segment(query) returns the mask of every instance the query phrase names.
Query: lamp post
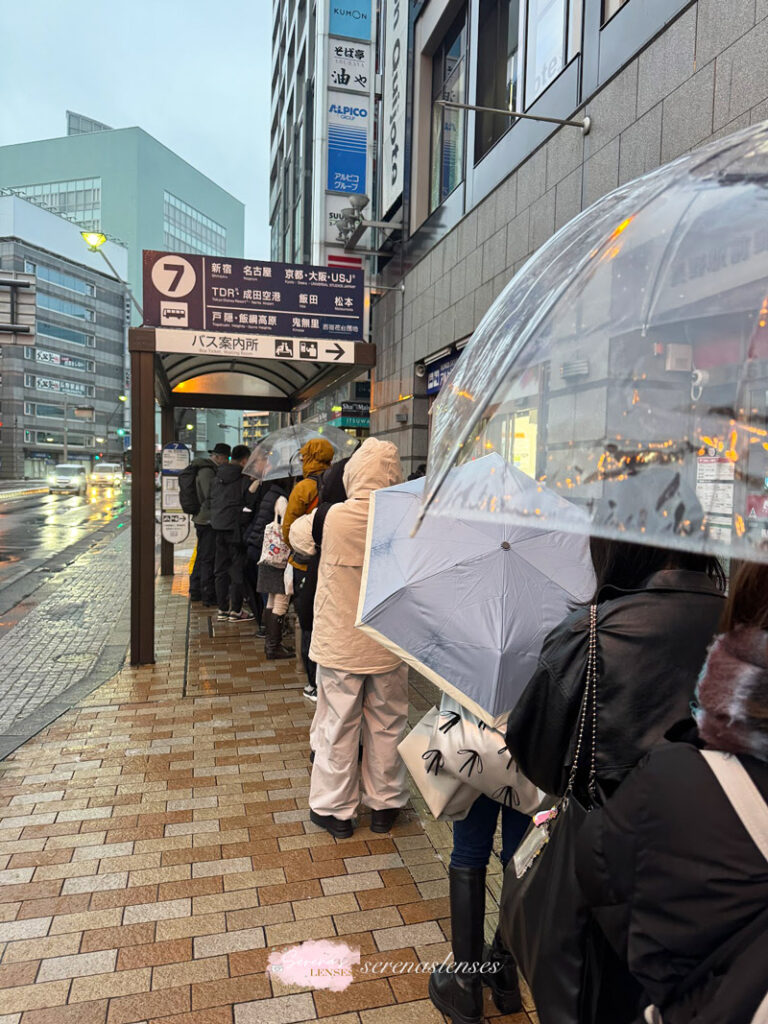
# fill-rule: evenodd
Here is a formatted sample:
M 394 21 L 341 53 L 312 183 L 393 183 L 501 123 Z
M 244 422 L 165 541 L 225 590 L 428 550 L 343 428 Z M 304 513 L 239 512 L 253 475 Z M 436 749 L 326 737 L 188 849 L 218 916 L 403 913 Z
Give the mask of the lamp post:
M 123 280 L 101 247 L 107 240 L 107 236 L 100 232 L 94 232 L 82 231 L 81 235 L 91 252 L 99 252 L 107 264 L 114 277 L 128 288 L 130 298 L 143 323 L 143 311 L 134 296 L 132 290 L 126 281 Z
M 109 435 L 110 425 L 119 409 L 127 402 L 127 396 L 121 393 L 118 397 L 118 401 L 114 409 L 106 421 L 105 429 L 107 450 L 109 450 L 110 437 Z M 117 434 L 121 436 L 119 428 Z

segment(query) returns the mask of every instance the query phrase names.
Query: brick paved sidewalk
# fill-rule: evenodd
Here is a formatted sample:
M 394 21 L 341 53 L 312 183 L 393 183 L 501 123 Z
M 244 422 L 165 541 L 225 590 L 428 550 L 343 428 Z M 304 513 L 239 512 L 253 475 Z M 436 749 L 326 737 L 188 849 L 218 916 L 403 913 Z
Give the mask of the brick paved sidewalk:
M 421 817 L 418 801 L 386 837 L 370 832 L 365 815 L 351 840 L 337 841 L 308 822 L 308 732 L 313 708 L 303 699 L 295 662 L 265 662 L 251 624 L 219 624 L 192 610 L 188 661 L 186 580 L 159 580 L 157 665 L 124 670 L 0 764 L 0 1024 L 280 1024 L 319 1019 L 329 1024 L 425 1024 L 443 1019 L 426 1000 L 426 976 L 390 971 L 358 977 L 344 992 L 289 988 L 266 973 L 269 952 L 311 939 L 331 939 L 361 949 L 361 963 L 441 961 L 450 947 L 446 867 L 438 855 L 450 847 L 450 827 Z M 529 1024 L 535 1014 L 499 1017 L 487 1002 L 494 1024 Z M 429 692 L 414 691 L 414 717 L 430 700 Z

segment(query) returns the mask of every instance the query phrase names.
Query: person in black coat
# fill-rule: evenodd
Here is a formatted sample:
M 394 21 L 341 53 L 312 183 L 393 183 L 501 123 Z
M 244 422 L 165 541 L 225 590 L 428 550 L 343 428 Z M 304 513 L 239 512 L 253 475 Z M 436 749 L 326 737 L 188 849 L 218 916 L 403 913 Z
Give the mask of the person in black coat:
M 638 762 L 688 710 L 706 650 L 716 632 L 724 601 L 725 575 L 716 559 L 686 552 L 593 537 L 589 543 L 598 584 L 591 604 L 597 604 L 597 729 L 594 789 L 591 793 L 586 772 L 578 771 L 573 796 L 585 808 L 604 802 Z M 589 641 L 589 607 L 578 607 L 549 634 L 544 643 L 536 671 L 507 721 L 506 746 L 523 774 L 547 794 L 560 797 L 565 793 L 576 749 L 580 709 L 584 692 Z M 597 1023 L 628 1024 L 636 1019 L 640 988 L 598 934 L 595 943 L 603 962 L 600 977 L 584 974 L 580 997 L 588 1000 Z M 656 507 L 657 522 L 648 522 L 649 536 L 660 536 L 667 523 L 680 523 L 680 533 L 700 531 L 704 514 L 695 496 L 684 488 L 673 470 L 660 468 L 643 476 L 642 485 L 652 493 L 666 496 Z M 554 1005 L 560 1006 L 562 1021 L 573 1019 L 573 1002 L 563 974 L 562 989 L 553 983 L 545 994 L 549 1016 L 539 1015 L 548 1024 Z M 624 482 L 605 485 L 605 517 L 611 517 L 619 500 L 628 501 L 634 488 Z M 591 725 L 584 730 L 584 749 L 591 750 Z M 557 979 L 557 963 L 552 963 L 552 978 Z M 567 930 L 570 925 L 565 919 L 558 923 Z M 601 510 L 593 518 L 600 523 Z
M 268 565 L 260 565 L 266 527 L 274 520 L 276 503 L 281 498 L 287 500 L 292 484 L 291 478 L 287 478 L 264 481 L 259 485 L 254 515 L 245 537 L 247 557 L 246 564 L 246 575 L 256 593 L 264 595 L 267 599 L 262 612 L 263 634 L 266 638 L 265 651 L 269 660 L 280 660 L 294 657 L 294 653 L 283 646 L 283 625 L 284 613 L 273 615 L 273 608 L 269 605 L 268 596 L 274 594 L 285 595 L 284 572 Z M 285 601 L 285 611 L 289 602 Z
M 245 557 L 244 534 L 250 521 L 259 483 L 243 474 L 243 469 L 250 456 L 250 448 L 244 445 L 238 445 L 233 448 L 230 462 L 219 467 L 211 486 L 210 497 L 210 522 L 216 537 L 215 569 L 214 573 L 218 608 L 218 619 L 239 621 L 254 620 L 255 612 L 243 610 Z
M 748 1024 L 760 1005 L 768 1020 L 768 861 L 750 836 L 699 749 L 703 747 L 735 754 L 764 801 L 768 801 L 768 565 L 746 564 L 733 581 L 723 621 L 724 632 L 713 644 L 697 687 L 696 730 L 689 719 L 635 769 L 604 807 L 588 815 L 577 839 L 576 868 L 582 891 L 614 949 L 642 988 L 646 1002 L 654 1005 L 664 1024 Z

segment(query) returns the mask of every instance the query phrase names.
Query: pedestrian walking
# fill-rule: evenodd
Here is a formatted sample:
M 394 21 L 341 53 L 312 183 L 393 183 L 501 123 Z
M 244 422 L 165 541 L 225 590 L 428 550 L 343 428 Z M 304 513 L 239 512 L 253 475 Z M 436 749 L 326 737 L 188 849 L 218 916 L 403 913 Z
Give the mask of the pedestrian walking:
M 397 750 L 407 721 L 407 667 L 399 658 L 355 628 L 364 559 L 370 492 L 402 481 L 402 471 L 396 447 L 390 443 L 369 437 L 349 460 L 343 476 L 347 500 L 329 508 L 323 531 L 310 657 L 317 665 L 318 698 L 312 733 L 315 750 L 309 801 L 311 820 L 339 839 L 353 835 L 352 820 L 360 802 L 371 808 L 371 830 L 383 833 L 390 829 L 408 798 L 406 771 Z M 363 746 L 362 765 L 358 767 L 358 752 L 361 733 Z
M 250 449 L 244 445 L 238 445 L 233 448 L 230 463 L 220 466 L 211 487 L 210 498 L 211 517 L 210 521 L 216 537 L 215 578 L 219 620 L 252 621 L 255 617 L 254 611 L 243 608 L 246 549 L 243 537 L 251 517 L 259 481 L 246 477 L 242 470 L 250 455 Z
M 270 480 L 263 483 L 260 489 L 264 491 L 246 535 L 248 571 L 252 578 L 255 573 L 257 591 L 266 597 L 263 615 L 265 638 L 265 653 L 268 660 L 288 659 L 295 657 L 295 652 L 286 648 L 283 644 L 284 620 L 291 599 L 285 590 L 285 568 L 262 562 L 265 532 L 270 523 L 277 521 L 281 531 L 291 482 L 290 477 L 280 480 Z
M 683 723 L 631 773 L 604 807 L 589 814 L 577 839 L 576 870 L 585 897 L 617 956 L 640 986 L 647 1008 L 642 1019 L 667 1024 L 743 1024 L 768 1020 L 768 970 L 765 963 L 768 934 L 768 588 L 768 565 L 745 563 L 732 582 L 721 626 L 723 632 L 712 646 L 697 685 L 694 719 Z
M 289 535 L 290 528 L 294 521 L 317 507 L 319 484 L 323 474 L 329 467 L 336 451 L 331 443 L 322 438 L 315 438 L 304 443 L 300 450 L 303 478 L 292 489 L 283 523 L 283 536 L 286 543 L 290 544 Z M 303 561 L 295 555 L 291 555 L 290 562 L 293 567 L 294 585 L 294 605 L 301 629 L 301 654 L 307 676 L 307 683 L 302 693 L 313 702 L 317 700 L 316 667 L 309 654 L 313 624 L 313 612 L 315 596 L 314 573 L 309 573 L 311 560 Z
M 696 554 L 592 537 L 590 545 L 598 584 L 590 607 L 578 607 L 546 638 L 537 669 L 509 718 L 506 736 L 507 749 L 527 778 L 545 792 L 559 797 L 571 793 L 555 824 L 553 836 L 534 868 L 539 889 L 550 894 L 552 907 L 539 907 L 536 949 L 523 931 L 531 926 L 526 905 L 516 901 L 514 885 L 501 901 L 501 933 L 522 967 L 543 1024 L 606 1022 L 628 1024 L 636 1020 L 638 987 L 606 945 L 590 938 L 585 906 L 575 883 L 573 837 L 586 810 L 605 801 L 649 749 L 661 740 L 668 729 L 687 714 L 697 676 L 723 608 L 724 574 L 716 559 Z M 590 655 L 594 655 L 596 697 L 582 716 Z M 704 515 L 691 495 L 686 513 L 700 522 Z M 611 487 L 606 488 L 606 504 L 612 508 Z
M 210 524 L 210 490 L 218 468 L 228 462 L 231 450 L 229 444 L 217 443 L 209 452 L 209 457 L 197 457 L 179 475 L 179 495 L 182 510 L 191 515 L 197 537 L 196 556 L 189 584 L 190 600 L 201 601 L 207 607 L 214 607 L 216 600 L 214 570 L 216 541 L 214 532 Z

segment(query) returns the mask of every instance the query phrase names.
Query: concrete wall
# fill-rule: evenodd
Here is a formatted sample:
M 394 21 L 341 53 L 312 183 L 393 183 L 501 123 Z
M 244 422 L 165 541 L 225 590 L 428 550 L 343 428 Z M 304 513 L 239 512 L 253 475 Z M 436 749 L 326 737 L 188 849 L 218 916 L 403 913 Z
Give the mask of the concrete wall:
M 688 7 L 578 112 L 592 117 L 594 127 L 586 138 L 576 128 L 560 128 L 476 207 L 404 277 L 405 293 L 390 292 L 375 305 L 373 334 L 379 350 L 371 433 L 397 443 L 407 472 L 427 455 L 427 404 L 424 379 L 415 375 L 415 366 L 421 359 L 469 336 L 496 297 L 531 254 L 561 226 L 610 190 L 704 143 L 768 118 L 768 0 L 699 0 Z

